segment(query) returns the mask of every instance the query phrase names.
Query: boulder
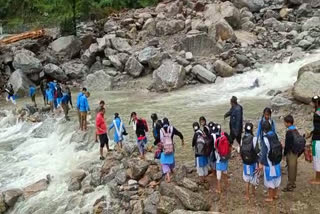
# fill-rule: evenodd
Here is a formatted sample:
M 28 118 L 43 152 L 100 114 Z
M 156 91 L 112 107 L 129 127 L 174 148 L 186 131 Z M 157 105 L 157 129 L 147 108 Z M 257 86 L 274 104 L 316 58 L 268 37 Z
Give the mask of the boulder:
M 3 191 L 4 200 L 6 205 L 11 208 L 12 207 L 14 206 L 18 199 L 23 193 L 23 191 L 19 189 L 11 189 L 9 190 L 8 190 L 4 192 Z
M 82 180 L 86 177 L 86 174 L 84 170 L 75 170 L 71 172 L 70 180 L 69 183 L 68 187 L 68 191 L 76 191 L 81 189 L 81 184 Z
M 67 80 L 67 76 L 63 70 L 58 66 L 54 64 L 48 63 L 50 64 L 45 65 L 44 68 L 44 73 L 54 79 L 55 79 L 59 81 L 65 81 Z
M 115 31 L 119 29 L 119 25 L 113 20 L 108 20 L 104 25 L 104 31 L 105 33 L 109 33 Z
M 50 44 L 51 49 L 56 53 L 59 57 L 67 59 L 71 59 L 79 55 L 81 48 L 81 41 L 74 36 L 72 35 L 70 36 L 61 37 L 57 39 Z
M 142 178 L 147 170 L 150 164 L 148 162 L 137 159 L 132 159 L 131 163 L 130 161 L 129 164 L 129 169 L 128 173 L 129 177 L 135 180 L 138 180 Z
M 216 40 L 217 40 L 221 39 L 222 41 L 231 39 L 234 40 L 235 40 L 236 37 L 234 32 L 232 28 L 228 23 L 226 20 L 222 19 L 217 23 L 215 27 L 216 29 Z
M 210 207 L 210 205 L 206 199 L 204 197 L 197 193 L 195 193 L 185 188 L 177 186 L 175 186 L 174 189 L 176 197 L 179 199 L 186 209 L 187 208 L 188 210 L 197 211 L 208 211 Z
M 118 185 L 122 185 L 126 183 L 127 179 L 127 175 L 125 170 L 120 170 L 116 173 L 115 180 L 116 181 Z
M 34 53 L 28 50 L 23 49 L 18 51 L 14 54 L 13 66 L 16 70 L 20 69 L 23 73 L 28 74 L 39 73 L 42 69 L 43 68 L 40 60 L 36 58 Z
M 147 187 L 148 183 L 149 185 L 150 179 L 148 175 L 144 175 L 139 181 L 140 182 L 138 182 L 141 187 Z
M 305 31 L 311 30 L 313 28 L 320 28 L 320 17 L 313 17 L 304 22 L 303 27 L 302 25 L 302 30 Z
M 13 85 L 13 88 L 17 96 L 18 95 L 20 97 L 27 96 L 29 92 L 29 86 L 33 84 L 24 73 L 20 70 L 15 70 L 11 75 L 8 81 L 9 83 Z
M 193 181 L 186 177 L 185 177 L 180 181 L 177 182 L 181 185 L 181 186 L 190 190 L 194 192 L 198 191 L 199 189 L 198 185 Z
M 111 48 L 106 48 L 104 51 L 105 56 L 108 58 L 108 57 L 113 55 L 117 55 L 118 51 L 115 50 Z
M 320 60 L 310 63 L 307 64 L 300 68 L 298 72 L 298 79 L 303 73 L 307 72 L 320 73 Z
M 233 4 L 238 8 L 242 8 L 245 7 L 250 8 L 248 9 L 252 12 L 259 12 L 265 5 L 264 0 L 232 0 Z
M 186 60 L 190 60 L 189 61 L 193 60 L 193 54 L 190 52 L 186 52 L 185 56 Z
M 198 80 L 204 83 L 214 83 L 216 79 L 216 75 L 211 72 L 202 66 L 201 65 L 197 65 L 192 68 L 192 73 L 196 76 Z
M 157 22 L 156 27 L 157 36 L 158 35 L 162 36 L 165 35 L 172 35 L 177 33 L 183 30 L 185 26 L 185 22 L 182 20 L 171 20 L 169 21 L 164 20 Z
M 176 209 L 177 203 L 176 199 L 165 196 L 161 196 L 160 199 L 160 201 L 157 206 L 157 212 L 159 213 L 168 214 L 172 212 Z
M 112 48 L 117 50 L 121 52 L 129 52 L 133 49 L 132 48 L 126 39 L 120 38 L 115 37 L 117 38 L 112 38 L 110 39 L 112 47 Z
M 82 79 L 89 71 L 89 70 L 88 66 L 84 65 L 80 60 L 73 60 L 65 63 L 61 66 L 67 76 L 71 79 Z
M 81 59 L 85 65 L 89 66 L 89 67 L 95 62 L 97 54 L 99 51 L 99 47 L 97 43 L 94 43 L 90 45 L 90 46 L 84 53 L 81 57 Z
M 117 70 L 122 71 L 124 66 L 123 65 L 120 60 L 119 56 L 117 55 L 112 55 L 108 57 L 111 63 Z
M 295 6 L 304 4 L 305 3 L 309 4 L 313 7 L 315 8 L 320 7 L 320 2 L 317 0 L 287 0 L 287 4 L 292 5 L 290 6 Z
M 50 181 L 46 179 L 42 179 L 33 184 L 28 186 L 23 189 L 23 195 L 25 199 L 27 199 L 42 191 L 43 191 L 47 190 Z
M 225 2 L 223 2 L 220 7 L 221 7 L 221 14 L 224 18 L 232 27 L 236 29 L 240 27 L 240 24 L 241 18 L 239 9 L 234 6 L 231 2 L 227 1 Z
M 177 63 L 170 60 L 165 60 L 159 68 L 153 72 L 153 79 L 152 88 L 156 90 L 157 91 L 168 91 L 182 87 L 184 84 L 185 75 L 185 71 L 183 67 Z
M 290 100 L 284 97 L 279 94 L 279 95 L 274 96 L 271 100 L 271 104 L 273 108 L 276 108 L 286 106 L 291 106 L 293 102 Z
M 176 2 L 173 2 L 167 6 L 167 14 L 165 14 L 169 17 L 173 17 L 177 15 L 180 11 L 179 1 L 174 1 Z
M 228 77 L 232 76 L 235 72 L 235 70 L 230 66 L 228 64 L 221 60 L 217 60 L 214 64 L 215 70 L 219 76 L 224 77 Z
M 144 213 L 147 214 L 157 214 L 157 206 L 160 200 L 160 196 L 161 196 L 159 192 L 154 192 L 144 200 Z
M 293 91 L 293 95 L 295 99 L 306 104 L 308 104 L 311 102 L 311 98 L 316 95 L 320 95 L 320 90 L 319 86 L 320 82 L 320 73 L 306 72 L 304 72 L 298 79 L 296 83 L 294 85 Z
M 142 50 L 138 53 L 138 60 L 143 64 L 147 65 L 152 68 L 155 69 L 157 69 L 161 64 L 163 58 L 163 54 L 161 53 L 160 49 L 153 47 L 148 47 Z
M 111 90 L 113 86 L 113 77 L 109 76 L 105 70 L 99 70 L 92 74 L 90 74 L 87 76 L 85 81 L 84 84 L 89 90 L 98 91 L 104 91 Z
M 143 71 L 144 68 L 138 60 L 133 56 L 131 56 L 125 65 L 125 72 L 126 72 L 132 76 L 135 77 L 139 77 Z
M 144 24 L 142 30 L 146 31 L 147 33 L 147 35 L 154 36 L 156 35 L 156 23 L 155 19 L 151 18 L 149 18 Z
M 5 202 L 4 197 L 2 193 L 0 193 L 0 213 L 2 214 L 6 212 L 7 208 Z
M 132 214 L 143 214 L 144 211 L 143 202 L 144 201 L 140 200 L 138 201 L 134 204 Z

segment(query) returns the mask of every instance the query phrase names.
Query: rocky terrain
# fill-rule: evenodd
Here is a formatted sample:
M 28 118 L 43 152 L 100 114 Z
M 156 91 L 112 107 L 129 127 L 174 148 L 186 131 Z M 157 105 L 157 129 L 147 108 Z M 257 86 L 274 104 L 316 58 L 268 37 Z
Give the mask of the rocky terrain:
M 291 62 L 301 58 L 304 54 L 317 48 L 320 44 L 320 3 L 315 0 L 233 0 L 229 1 L 209 0 L 182 0 L 178 1 L 164 1 L 153 8 L 147 8 L 127 11 L 93 23 L 85 23 L 78 26 L 78 36 L 60 37 L 56 29 L 48 29 L 45 37 L 35 40 L 26 40 L 0 48 L 1 87 L 8 81 L 13 84 L 18 96 L 24 96 L 30 83 L 38 84 L 42 78 L 54 79 L 71 84 L 78 83 L 87 86 L 92 90 L 110 90 L 128 86 L 129 81 L 136 81 L 139 77 L 148 76 L 150 80 L 144 88 L 157 91 L 170 91 L 189 84 L 206 83 L 214 83 L 217 77 L 227 77 L 256 68 L 266 63 L 280 62 L 289 57 Z M 301 78 L 319 81 L 317 74 L 305 73 Z M 302 86 L 304 81 L 298 81 L 297 85 Z M 295 90 L 294 94 L 299 97 L 299 90 Z

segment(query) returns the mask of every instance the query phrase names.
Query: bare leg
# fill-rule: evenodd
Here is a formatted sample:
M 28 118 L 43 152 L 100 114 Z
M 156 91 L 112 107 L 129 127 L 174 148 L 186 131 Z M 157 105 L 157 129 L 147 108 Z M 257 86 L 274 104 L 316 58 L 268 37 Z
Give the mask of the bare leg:
M 315 179 L 310 180 L 309 183 L 313 185 L 320 185 L 320 172 L 316 172 Z
M 100 156 L 103 157 L 103 147 L 100 147 Z
M 274 194 L 274 190 L 270 188 L 268 190 L 268 197 L 264 200 L 267 202 L 273 202 L 274 198 L 273 200 Z
M 246 183 L 246 190 L 245 199 L 248 200 L 250 199 L 250 183 L 248 183 L 250 182 Z
M 273 199 L 278 199 L 279 198 L 278 195 L 278 188 L 275 188 L 273 191 Z
M 171 181 L 170 173 L 169 171 L 166 175 L 166 179 L 167 183 L 170 183 Z
M 218 180 L 217 183 L 217 188 L 216 193 L 221 194 L 221 180 Z

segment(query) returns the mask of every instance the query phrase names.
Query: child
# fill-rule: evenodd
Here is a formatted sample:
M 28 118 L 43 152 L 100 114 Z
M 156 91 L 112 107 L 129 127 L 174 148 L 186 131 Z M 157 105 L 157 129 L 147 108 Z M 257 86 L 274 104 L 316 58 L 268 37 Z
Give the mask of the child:
M 206 140 L 208 140 L 205 133 L 200 128 L 200 126 L 198 122 L 194 122 L 193 125 L 194 133 L 195 131 L 192 143 L 192 146 L 195 152 L 195 156 L 197 172 L 200 178 L 200 182 L 203 183 L 204 183 L 206 178 L 205 178 L 208 174 L 208 158 L 209 157 L 205 156 L 206 142 Z
M 209 167 L 211 168 L 212 172 L 209 176 L 216 176 L 216 158 L 215 153 L 214 144 L 217 138 L 217 133 L 216 124 L 213 122 L 209 122 L 208 126 L 210 130 L 211 135 L 211 139 L 213 147 L 210 155 L 208 159 L 209 163 Z
M 229 136 L 221 131 L 221 127 L 218 123 L 216 126 L 217 132 L 217 139 L 215 143 L 216 164 L 217 184 L 217 188 L 216 192 L 221 195 L 222 187 L 221 189 L 221 184 L 222 174 L 226 175 L 225 176 L 226 186 L 228 185 L 227 175 L 228 167 L 228 159 L 230 158 L 231 152 L 231 148 L 230 150 L 231 145 L 230 143 Z
M 29 88 L 29 96 L 31 97 L 31 101 L 33 102 L 35 107 L 37 107 L 36 100 L 35 101 L 36 92 L 36 88 L 32 85 L 30 85 Z
M 277 191 L 281 183 L 281 169 L 282 151 L 282 147 L 280 142 L 276 134 L 272 130 L 272 126 L 268 121 L 264 121 L 262 125 L 263 135 L 263 139 L 261 143 L 261 154 L 259 167 L 259 171 L 264 171 L 264 184 L 268 190 L 268 197 L 264 200 L 267 202 L 272 202 L 273 200 L 278 198 Z
M 112 130 L 110 129 L 115 128 L 114 137 L 114 141 L 117 145 L 118 149 L 118 151 L 121 151 L 122 147 L 123 135 L 126 134 L 126 130 L 124 125 L 120 118 L 118 113 L 115 113 L 115 118 L 110 126 L 109 130 Z
M 258 167 L 258 158 L 259 148 L 257 144 L 257 138 L 254 137 L 253 132 L 253 124 L 251 123 L 246 123 L 245 128 L 244 127 L 245 134 L 242 140 L 240 151 L 241 156 L 243 161 L 243 178 L 246 184 L 246 194 L 245 196 L 246 200 L 250 200 L 250 184 L 252 187 L 252 194 L 255 195 L 255 186 L 258 185 L 259 180 L 258 179 L 258 175 L 257 171 Z
M 10 83 L 5 89 L 6 93 L 7 91 L 8 96 L 6 98 L 7 102 L 10 100 L 15 106 L 16 104 L 15 97 L 14 93 L 15 94 L 13 87 L 12 83 L 11 85 Z
M 272 117 L 272 110 L 270 108 L 266 107 L 263 111 L 263 115 L 261 119 L 258 124 L 257 134 L 256 136 L 259 142 L 261 142 L 263 138 L 263 134 L 262 125 L 264 121 L 268 121 L 271 124 L 272 130 L 276 135 L 276 126 L 275 122 L 272 118 L 271 115 Z

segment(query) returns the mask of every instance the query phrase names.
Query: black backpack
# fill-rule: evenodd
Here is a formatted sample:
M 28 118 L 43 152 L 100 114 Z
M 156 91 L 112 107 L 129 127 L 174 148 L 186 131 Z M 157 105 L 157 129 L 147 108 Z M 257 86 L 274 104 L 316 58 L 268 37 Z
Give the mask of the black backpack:
M 282 147 L 281 143 L 278 138 L 276 134 L 271 134 L 273 135 L 268 135 L 266 136 L 269 142 L 270 146 L 270 150 L 268 156 L 273 165 L 276 165 L 280 163 L 282 159 L 283 148 Z
M 293 135 L 294 139 L 294 141 L 292 147 L 292 151 L 293 153 L 298 155 L 299 156 L 303 153 L 304 153 L 306 142 L 305 138 L 299 134 L 298 130 L 292 130 Z
M 197 139 L 195 149 L 195 153 L 196 155 L 207 156 L 207 157 L 210 156 L 212 149 L 212 141 L 210 141 L 210 138 L 203 132 L 198 132 L 197 135 Z
M 245 135 L 242 140 L 242 144 L 240 149 L 240 153 L 244 164 L 250 165 L 257 162 L 258 158 L 258 152 L 259 154 L 258 148 L 258 144 L 254 149 L 253 142 L 254 137 L 251 135 Z

